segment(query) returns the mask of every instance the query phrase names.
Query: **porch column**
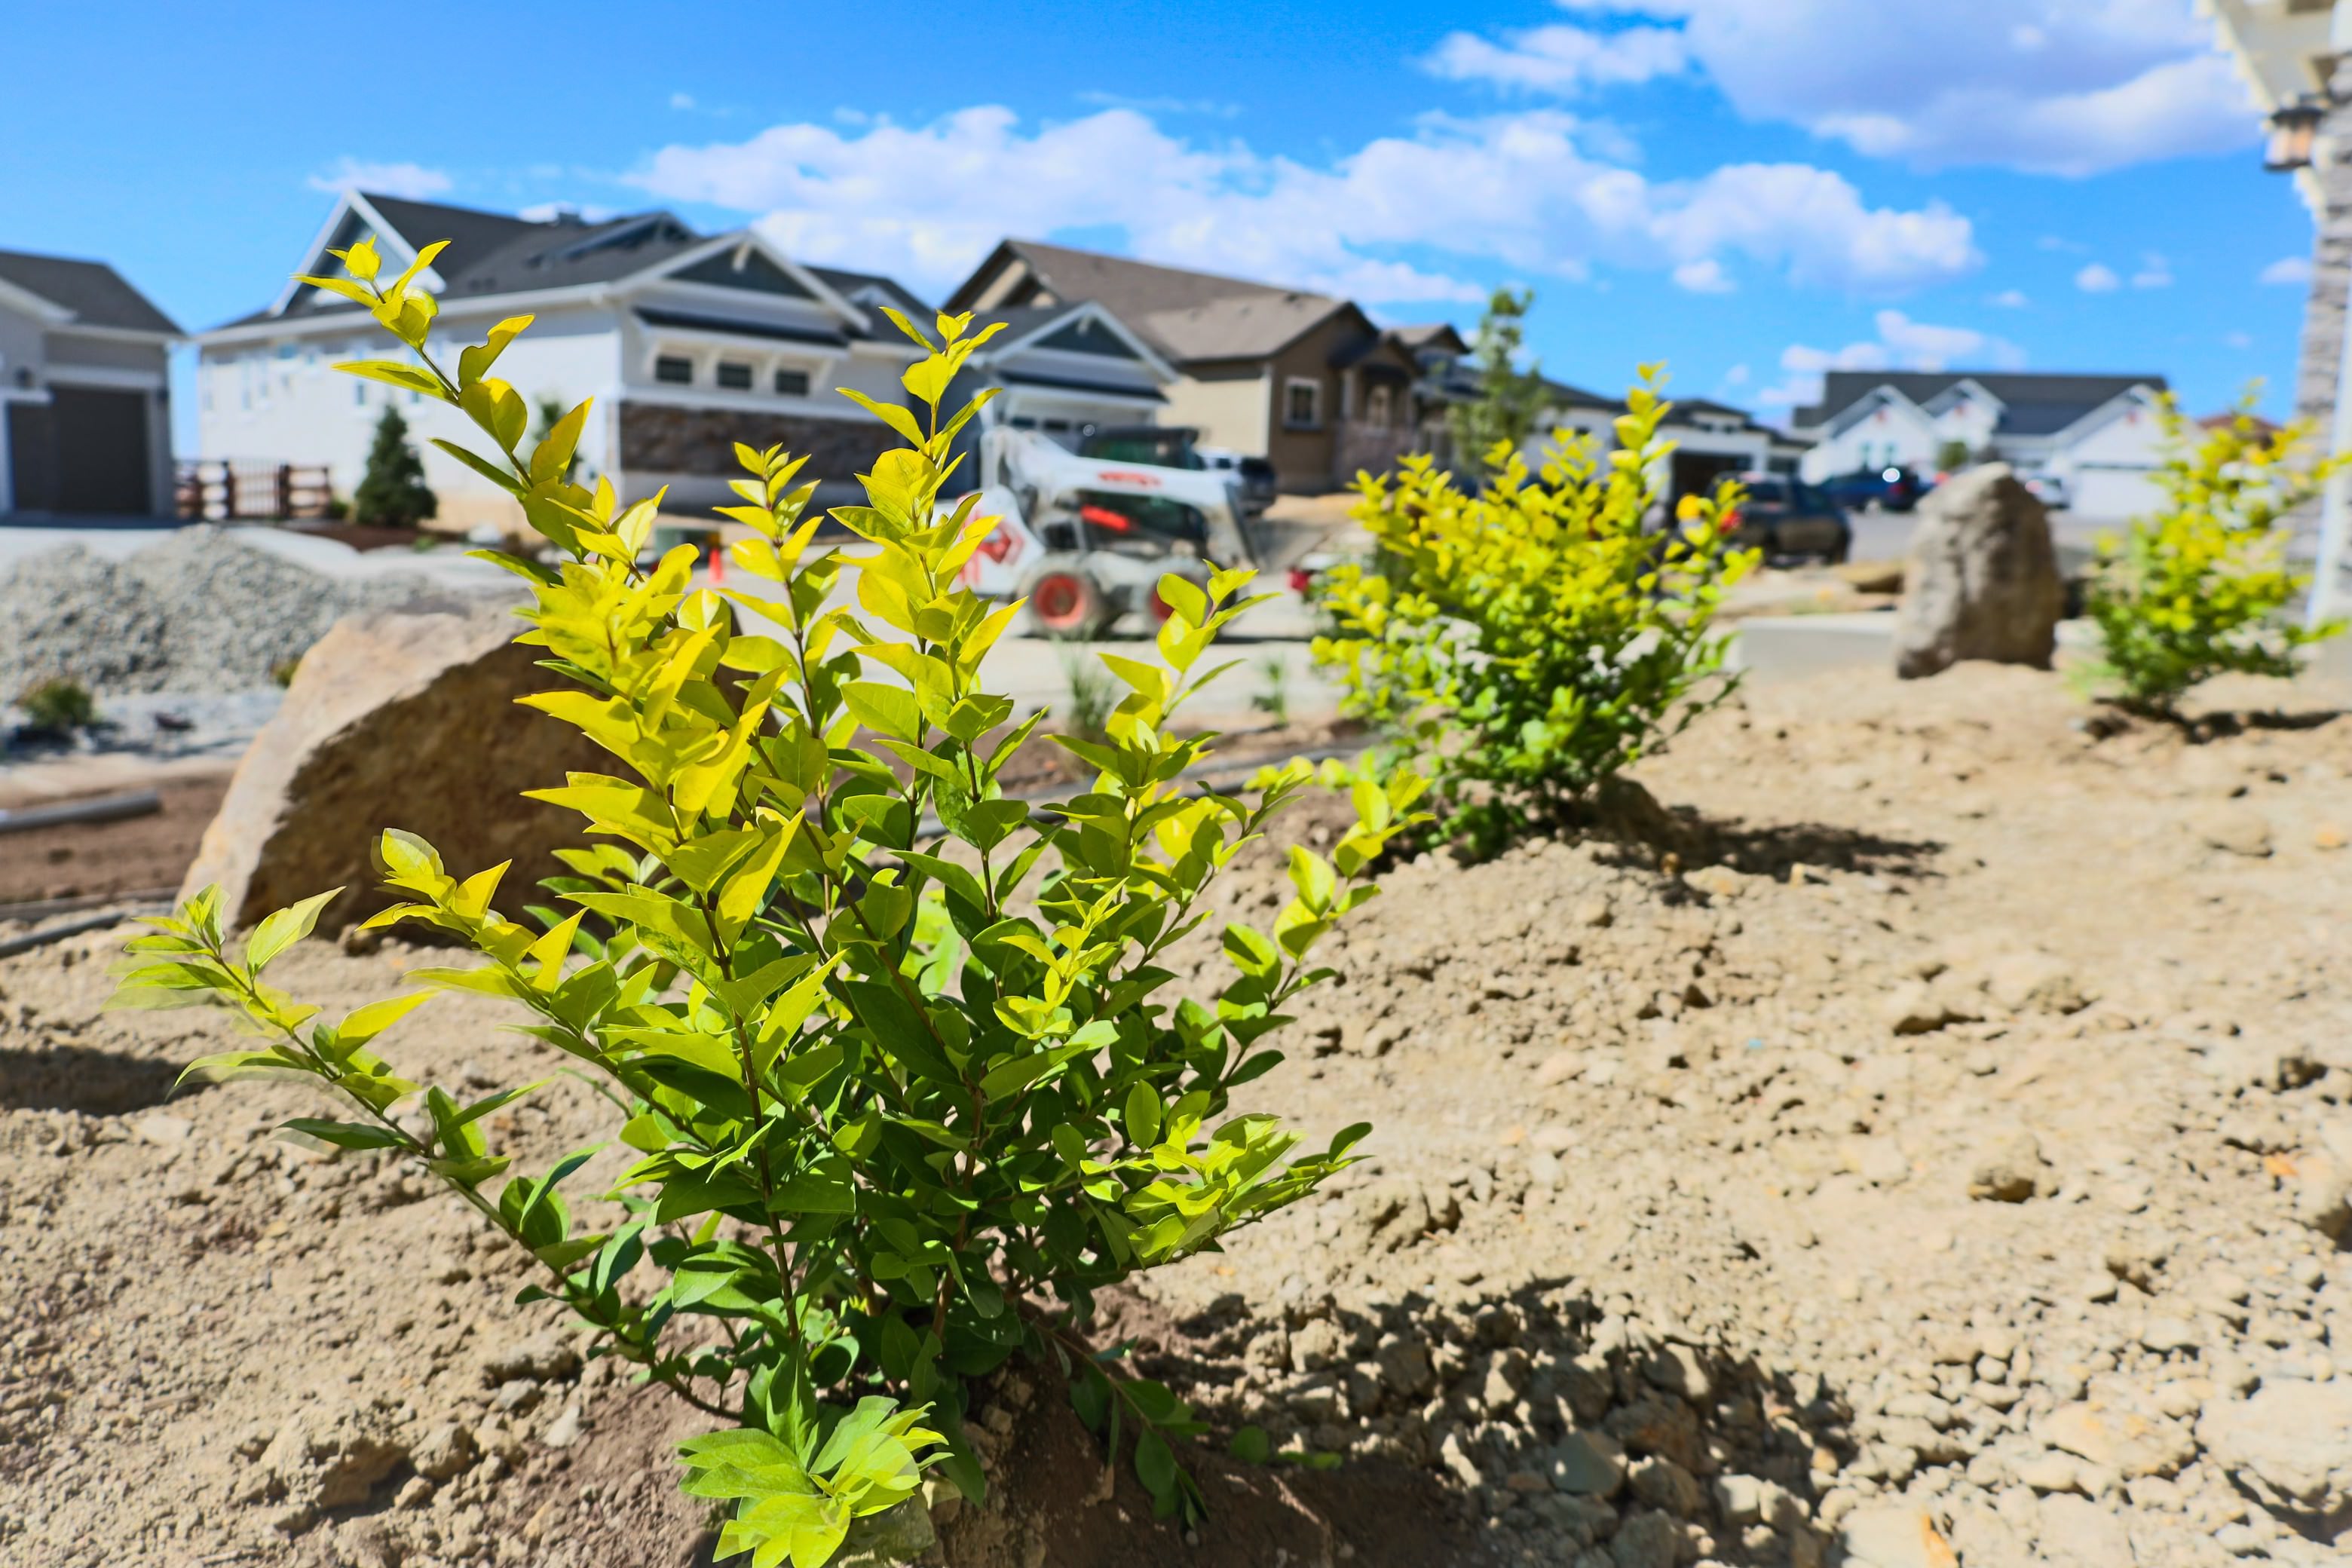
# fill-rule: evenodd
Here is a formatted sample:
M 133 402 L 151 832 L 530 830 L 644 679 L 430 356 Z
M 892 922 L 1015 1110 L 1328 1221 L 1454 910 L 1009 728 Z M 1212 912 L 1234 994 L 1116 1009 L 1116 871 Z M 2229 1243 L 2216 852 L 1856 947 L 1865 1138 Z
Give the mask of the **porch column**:
M 2352 319 L 2352 56 L 2338 64 L 2329 83 L 2330 106 L 2319 130 L 2315 174 L 2320 187 L 2311 294 L 2307 303 L 2297 386 L 2296 415 L 2326 427 L 2330 452 L 2352 452 L 2352 339 L 2347 339 L 2347 319 Z M 2315 574 L 2306 605 L 2306 623 L 2315 626 L 2330 616 L 2340 594 L 2339 578 L 2352 529 L 2352 472 L 2338 470 L 2329 480 L 2323 498 Z

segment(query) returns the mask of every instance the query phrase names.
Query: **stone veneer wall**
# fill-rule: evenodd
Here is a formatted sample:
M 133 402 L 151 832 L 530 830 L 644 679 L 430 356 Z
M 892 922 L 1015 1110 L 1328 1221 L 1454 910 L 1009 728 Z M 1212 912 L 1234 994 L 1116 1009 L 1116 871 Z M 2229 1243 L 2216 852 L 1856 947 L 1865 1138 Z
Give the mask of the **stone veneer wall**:
M 688 407 L 629 402 L 620 411 L 620 466 L 625 471 L 732 478 L 740 472 L 733 448 L 738 441 L 758 449 L 779 444 L 792 453 L 809 455 L 803 479 L 846 480 L 870 468 L 877 455 L 900 442 L 881 422 L 866 417 L 836 418 Z

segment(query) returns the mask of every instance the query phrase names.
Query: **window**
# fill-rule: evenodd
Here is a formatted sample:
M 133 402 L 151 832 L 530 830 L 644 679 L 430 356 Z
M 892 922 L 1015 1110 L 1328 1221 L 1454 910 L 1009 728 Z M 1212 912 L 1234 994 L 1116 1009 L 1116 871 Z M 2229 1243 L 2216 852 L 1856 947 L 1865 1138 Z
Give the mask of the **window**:
M 1312 429 L 1319 427 L 1321 384 L 1318 381 L 1305 378 L 1292 378 L 1285 384 L 1284 423 L 1286 427 L 1296 429 Z
M 810 391 L 811 380 L 808 371 L 797 369 L 781 368 L 774 371 L 773 386 L 775 394 L 791 396 L 807 396 Z
M 753 384 L 753 371 L 750 363 L 721 361 L 716 368 L 716 384 L 722 389 L 749 391 Z
M 683 356 L 663 355 L 656 358 L 655 364 L 655 380 L 659 383 L 682 385 L 692 384 L 694 378 L 694 368 L 692 360 Z
M 1367 395 L 1365 416 L 1368 422 L 1376 426 L 1387 426 L 1391 420 L 1391 395 L 1389 386 L 1382 384 L 1372 386 Z

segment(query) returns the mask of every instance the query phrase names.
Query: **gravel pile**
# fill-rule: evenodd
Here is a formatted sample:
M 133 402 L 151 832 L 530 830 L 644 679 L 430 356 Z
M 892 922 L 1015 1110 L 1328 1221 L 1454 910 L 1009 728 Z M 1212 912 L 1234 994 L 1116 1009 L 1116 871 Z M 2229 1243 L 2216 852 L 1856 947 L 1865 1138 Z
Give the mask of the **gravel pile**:
M 99 694 L 239 690 L 269 684 L 275 668 L 306 651 L 339 617 L 356 610 L 393 607 L 436 592 L 425 578 L 405 573 L 362 580 L 340 579 L 317 572 L 207 524 L 182 529 L 121 562 L 110 561 L 76 543 L 32 558 L 0 578 L 0 694 L 10 696 L 43 679 L 70 678 Z

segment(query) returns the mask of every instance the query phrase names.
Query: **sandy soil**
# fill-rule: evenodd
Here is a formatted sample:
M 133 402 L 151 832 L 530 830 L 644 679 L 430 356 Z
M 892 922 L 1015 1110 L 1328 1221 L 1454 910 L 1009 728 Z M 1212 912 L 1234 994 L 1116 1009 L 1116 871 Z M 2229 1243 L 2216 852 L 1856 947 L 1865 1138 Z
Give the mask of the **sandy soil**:
M 2285 700 L 2289 713 L 2181 731 L 2098 726 L 2053 678 L 1974 667 L 1916 687 L 1854 676 L 1753 693 L 1639 773 L 1664 812 L 1630 791 L 1612 805 L 1619 829 L 1466 869 L 1429 858 L 1398 869 L 1334 958 L 1345 979 L 1301 1024 L 1264 1100 L 1318 1131 L 1369 1118 L 1375 1157 L 1333 1191 L 1128 1295 L 1113 1322 L 1223 1426 L 1254 1419 L 1289 1447 L 1349 1455 L 1337 1471 L 1204 1466 L 1220 1519 L 1193 1544 L 1125 1488 L 1098 1501 L 1090 1447 L 1038 1373 L 980 1390 L 998 1500 L 939 1518 L 953 1563 L 1527 1563 L 1594 1568 L 1845 1562 L 1859 1567 L 2337 1561 L 2352 1524 L 2352 1274 L 2336 1243 L 2352 1219 L 2352 998 L 2341 969 L 2352 890 L 2352 726 L 2326 690 L 2221 689 L 2217 703 Z M 104 939 L 0 963 L 0 1297 L 21 1304 L 0 1347 L 0 1563 L 685 1564 L 705 1547 L 662 1447 L 691 1422 L 588 1362 L 552 1314 L 507 1306 L 522 1273 L 415 1176 L 366 1157 L 320 1158 L 268 1136 L 313 1104 L 300 1089 L 231 1086 L 164 1100 L 173 1067 L 226 1037 L 203 1015 L 102 1015 Z M 491 1086 L 549 1070 L 487 1002 L 446 997 L 389 1037 L 392 1055 L 448 1082 Z M 540 1162 L 609 1129 L 587 1089 L 562 1079 L 499 1119 L 494 1136 Z M 334 1006 L 383 994 L 422 955 L 396 947 L 360 959 L 317 945 L 281 961 L 297 993 Z M 1234 879 L 1236 908 L 1275 898 L 1270 867 Z

